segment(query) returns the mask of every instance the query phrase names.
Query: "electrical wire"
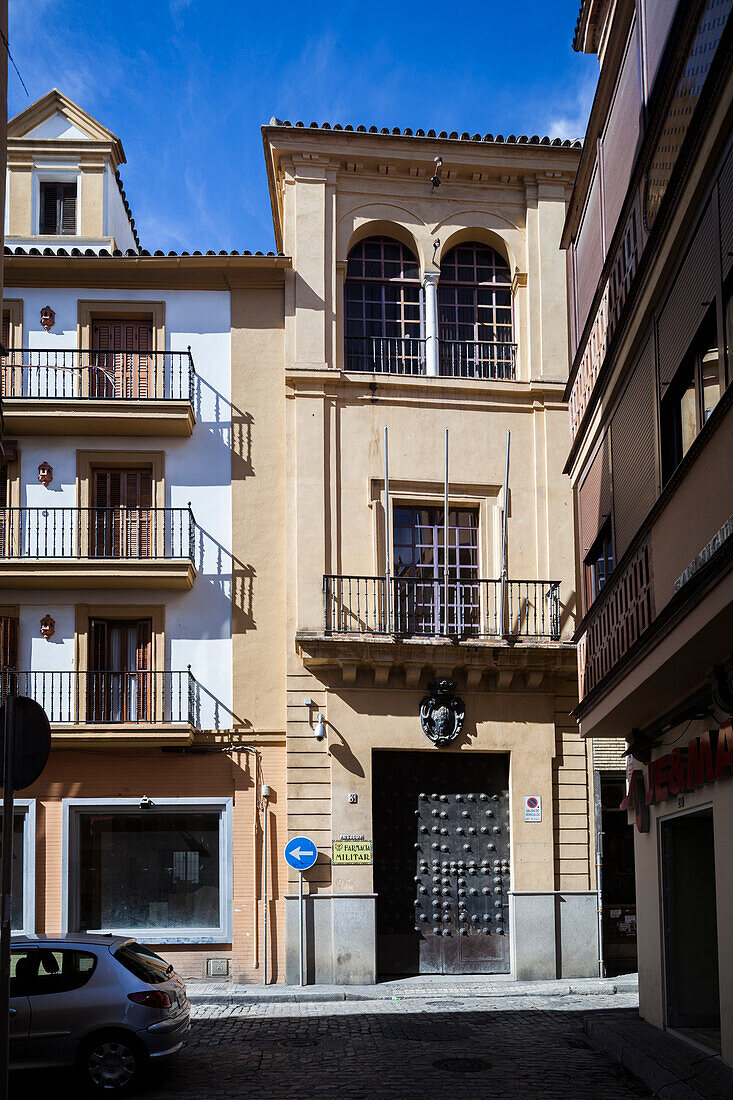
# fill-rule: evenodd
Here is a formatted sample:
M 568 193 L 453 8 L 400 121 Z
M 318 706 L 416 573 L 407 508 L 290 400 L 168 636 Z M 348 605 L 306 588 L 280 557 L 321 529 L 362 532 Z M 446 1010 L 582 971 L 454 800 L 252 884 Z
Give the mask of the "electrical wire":
M 11 54 L 8 42 L 2 30 L 0 30 L 0 36 L 5 46 L 8 57 L 14 68 L 22 86 L 25 91 L 29 99 L 30 95 L 18 68 Z

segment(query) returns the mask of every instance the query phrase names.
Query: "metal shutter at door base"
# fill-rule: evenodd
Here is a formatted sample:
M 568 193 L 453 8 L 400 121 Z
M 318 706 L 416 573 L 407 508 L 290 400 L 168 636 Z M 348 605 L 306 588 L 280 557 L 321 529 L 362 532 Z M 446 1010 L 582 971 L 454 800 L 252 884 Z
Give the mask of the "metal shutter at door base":
M 720 229 L 723 276 L 725 280 L 733 265 L 733 151 L 727 158 L 719 178 L 719 195 Z
M 593 544 L 603 524 L 611 512 L 611 491 L 610 438 L 607 432 L 592 461 L 584 478 L 581 482 L 578 494 L 578 502 L 581 554 L 584 558 Z
M 656 445 L 654 397 L 654 369 L 652 340 L 650 335 L 611 420 L 611 444 L 613 471 L 613 494 L 615 550 L 617 560 L 621 557 L 657 498 Z
M 717 250 L 714 238 L 714 222 L 712 206 L 709 202 L 665 304 L 658 318 L 658 334 L 661 396 L 665 393 L 684 357 L 715 295 L 717 283 Z

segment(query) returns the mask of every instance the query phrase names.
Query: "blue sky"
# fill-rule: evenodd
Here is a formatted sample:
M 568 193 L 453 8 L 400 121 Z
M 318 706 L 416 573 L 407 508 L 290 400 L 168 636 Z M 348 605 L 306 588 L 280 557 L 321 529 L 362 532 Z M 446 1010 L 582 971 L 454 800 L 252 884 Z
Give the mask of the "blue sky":
M 150 249 L 272 249 L 274 245 L 260 130 L 272 115 L 283 119 L 448 130 L 582 137 L 597 77 L 597 59 L 573 53 L 570 47 L 580 0 L 424 2 L 276 2 L 253 4 L 241 0 L 10 0 L 10 47 L 33 101 L 55 85 L 121 137 L 128 161 L 120 170 L 143 247 Z M 30 102 L 11 67 L 9 71 L 9 109 L 12 116 Z

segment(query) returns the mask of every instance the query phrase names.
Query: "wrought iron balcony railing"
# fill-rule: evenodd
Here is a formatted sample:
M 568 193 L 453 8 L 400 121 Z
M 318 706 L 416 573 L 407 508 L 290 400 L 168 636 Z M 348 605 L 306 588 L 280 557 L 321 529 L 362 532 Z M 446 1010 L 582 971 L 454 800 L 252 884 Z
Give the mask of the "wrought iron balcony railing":
M 186 508 L 134 508 L 74 507 L 26 508 L 11 507 L 0 509 L 0 558 L 36 559 L 41 558 L 66 559 L 118 558 L 149 559 L 195 559 L 195 520 L 190 506 Z
M 439 344 L 439 372 L 441 376 L 507 380 L 516 380 L 516 353 L 517 347 L 516 343 L 476 341 L 461 341 L 440 339 Z
M 49 349 L 10 349 L 0 360 L 0 378 L 2 397 L 47 400 L 89 399 L 146 401 L 171 400 L 194 402 L 195 369 L 190 348 L 185 352 L 169 351 L 142 352 L 121 350 Z
M 402 375 L 419 375 L 425 373 L 425 340 L 417 338 L 406 337 L 346 336 L 345 349 L 346 371 L 395 374 Z
M 43 708 L 52 724 L 59 725 L 108 724 L 185 724 L 199 729 L 200 686 L 189 669 L 185 671 L 4 671 L 0 672 L 0 701 L 10 694 L 24 695 L 36 700 Z
M 385 576 L 324 575 L 324 629 L 327 634 L 391 634 L 399 636 L 441 637 L 446 635 L 445 588 L 443 579 L 391 578 L 388 590 Z M 447 596 L 447 635 L 451 637 L 521 637 L 556 640 L 560 637 L 559 581 L 507 581 L 503 587 L 504 608 L 502 617 L 502 580 L 458 580 L 449 578 Z

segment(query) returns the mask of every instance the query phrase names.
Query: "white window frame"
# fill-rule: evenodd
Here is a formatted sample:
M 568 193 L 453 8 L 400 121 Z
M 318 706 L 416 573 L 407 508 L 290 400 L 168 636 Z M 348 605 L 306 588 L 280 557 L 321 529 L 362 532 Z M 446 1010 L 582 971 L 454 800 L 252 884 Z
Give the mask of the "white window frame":
M 81 188 L 82 182 L 82 175 L 78 167 L 58 167 L 44 166 L 35 169 L 33 176 L 32 207 L 32 220 L 31 224 L 33 236 L 41 236 L 40 227 L 40 186 L 41 182 L 58 183 L 76 183 L 76 201 L 75 233 L 63 235 L 67 238 L 80 235 Z M 44 235 L 55 238 L 60 234 L 50 235 Z
M 119 811 L 150 814 L 170 812 L 184 813 L 188 812 L 219 811 L 219 873 L 220 879 L 219 928 L 155 928 L 151 927 L 133 928 L 106 927 L 89 931 L 127 935 L 158 944 L 220 944 L 232 942 L 233 889 L 232 840 L 232 822 L 233 798 L 202 797 L 194 799 L 152 797 L 152 804 L 141 809 L 140 798 L 75 798 L 63 800 L 62 891 L 62 932 L 78 932 L 79 915 L 79 819 L 82 813 Z
M 22 927 L 18 928 L 14 926 L 11 929 L 13 935 L 29 935 L 35 933 L 36 913 L 36 800 L 17 798 L 14 799 L 14 817 L 23 817 L 23 840 L 22 847 L 23 869 L 22 879 L 23 883 L 23 900 Z

